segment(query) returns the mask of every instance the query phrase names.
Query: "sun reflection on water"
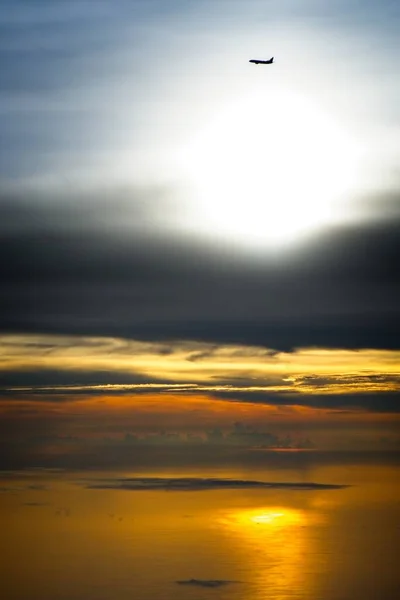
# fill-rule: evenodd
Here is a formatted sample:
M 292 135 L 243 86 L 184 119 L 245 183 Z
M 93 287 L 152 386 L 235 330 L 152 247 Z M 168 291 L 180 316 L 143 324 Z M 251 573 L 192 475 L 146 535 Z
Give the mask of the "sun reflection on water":
M 242 561 L 245 565 L 242 576 L 251 578 L 254 582 L 254 588 L 251 595 L 257 600 L 267 596 L 274 600 L 285 600 L 295 597 L 306 597 L 310 591 L 310 578 L 306 576 L 309 556 L 313 554 L 312 547 L 312 540 L 309 533 L 314 520 L 311 511 L 303 510 L 280 506 L 239 509 L 226 514 L 219 520 L 230 535 L 237 543 L 238 552 L 243 553 Z
M 251 521 L 257 524 L 272 524 L 275 526 L 284 526 L 289 524 L 293 518 L 293 514 L 289 513 L 288 511 L 284 512 L 272 511 L 270 510 L 265 512 L 251 516 L 250 517 Z
M 267 508 L 251 509 L 244 509 L 239 512 L 231 513 L 223 518 L 222 521 L 234 528 L 246 530 L 246 528 L 250 530 L 252 525 L 262 525 L 269 526 L 280 529 L 296 528 L 305 526 L 307 522 L 307 518 L 304 511 L 297 510 L 290 508 L 272 507 Z

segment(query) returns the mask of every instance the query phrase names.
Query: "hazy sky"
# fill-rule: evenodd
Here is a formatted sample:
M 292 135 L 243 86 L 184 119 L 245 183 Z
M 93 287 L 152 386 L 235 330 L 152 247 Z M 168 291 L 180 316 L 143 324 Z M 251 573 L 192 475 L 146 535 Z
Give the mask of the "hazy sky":
M 36 412 L 64 401 L 69 405 L 100 396 L 92 385 L 121 384 L 150 385 L 145 395 L 138 388 L 108 389 L 116 406 L 132 414 L 157 396 L 158 407 L 149 409 L 159 423 L 168 402 L 175 406 L 175 427 L 194 424 L 190 406 L 194 396 L 209 407 L 209 423 L 220 411 L 259 411 L 261 407 L 303 406 L 315 411 L 356 410 L 368 416 L 382 414 L 386 424 L 398 408 L 399 320 L 398 269 L 400 121 L 399 41 L 400 7 L 397 1 L 316 0 L 72 1 L 0 0 L 0 228 L 2 293 L 0 297 L 2 412 L 20 424 L 36 402 Z M 276 57 L 272 66 L 252 65 L 248 59 Z M 174 385 L 189 385 L 175 397 Z M 54 395 L 53 386 L 65 386 Z

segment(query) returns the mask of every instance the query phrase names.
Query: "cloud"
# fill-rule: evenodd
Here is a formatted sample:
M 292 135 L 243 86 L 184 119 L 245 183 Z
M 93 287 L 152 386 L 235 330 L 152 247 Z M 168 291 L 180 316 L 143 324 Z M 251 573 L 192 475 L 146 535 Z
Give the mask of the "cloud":
M 85 485 L 90 489 L 109 489 L 133 491 L 141 491 L 145 490 L 160 491 L 201 491 L 217 489 L 252 489 L 256 488 L 267 489 L 281 489 L 307 491 L 310 490 L 326 490 L 341 489 L 348 486 L 334 484 L 306 483 L 266 482 L 260 481 L 214 478 L 170 478 L 148 477 L 139 477 L 137 478 L 124 478 L 110 479 L 92 482 Z
M 52 404 L 59 403 L 81 402 L 96 396 L 126 396 L 132 399 L 136 396 L 147 396 L 163 395 L 176 398 L 176 403 L 180 402 L 179 398 L 205 396 L 212 400 L 282 407 L 295 405 L 319 409 L 330 409 L 365 410 L 378 413 L 391 412 L 400 412 L 400 400 L 399 377 L 395 375 L 375 376 L 320 377 L 298 377 L 295 381 L 277 380 L 255 382 L 251 380 L 214 381 L 202 384 L 195 381 L 179 382 L 151 379 L 129 374 L 109 372 L 70 372 L 60 373 L 46 370 L 30 372 L 18 371 L 7 373 L 0 378 L 3 384 L 0 390 L 0 396 L 10 403 L 30 402 L 34 408 L 36 402 Z
M 294 253 L 257 260 L 218 248 L 177 237 L 160 236 L 156 230 L 144 227 L 142 235 L 129 235 L 129 229 L 103 225 L 109 221 L 109 208 L 93 205 L 86 217 L 72 210 L 70 218 L 65 215 L 65 209 L 56 202 L 50 207 L 27 201 L 14 208 L 0 206 L 0 223 L 10 223 L 9 215 L 14 210 L 13 225 L 0 225 L 0 251 L 7 259 L 0 264 L 0 276 L 3 292 L 0 301 L 0 329 L 11 332 L 56 333 L 133 338 L 155 342 L 177 340 L 196 340 L 214 344 L 234 343 L 263 346 L 273 350 L 292 350 L 297 347 L 314 346 L 345 348 L 399 348 L 397 274 L 398 225 L 396 220 L 337 228 L 310 242 Z M 191 360 L 200 361 L 208 356 L 194 353 Z
M 394 392 L 350 393 L 328 393 L 320 394 L 316 393 L 310 394 L 305 394 L 293 392 L 276 393 L 244 390 L 224 391 L 218 391 L 212 393 L 216 397 L 232 401 L 281 406 L 288 406 L 292 405 L 303 406 L 307 406 L 313 408 L 324 408 L 339 409 L 341 408 L 367 410 L 373 412 L 399 412 L 400 408 L 400 394 L 398 391 Z
M 73 394 L 78 398 L 79 394 L 114 393 L 120 393 L 136 391 L 136 393 L 145 392 L 149 393 L 162 388 L 168 389 L 168 382 L 130 372 L 121 372 L 110 370 L 51 369 L 38 367 L 37 369 L 28 369 L 22 368 L 0 372 L 0 396 L 21 397 L 34 400 L 39 393 L 47 401 L 52 401 L 51 396 L 57 394 L 56 402 L 62 401 L 61 395 L 69 396 Z

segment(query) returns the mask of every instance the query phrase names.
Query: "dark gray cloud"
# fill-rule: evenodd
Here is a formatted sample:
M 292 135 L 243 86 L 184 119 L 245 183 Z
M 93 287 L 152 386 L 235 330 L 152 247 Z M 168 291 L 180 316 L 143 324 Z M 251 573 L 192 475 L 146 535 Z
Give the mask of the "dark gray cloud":
M 280 406 L 294 405 L 337 410 L 366 410 L 378 413 L 383 412 L 400 412 L 400 392 L 392 390 L 367 389 L 369 384 L 398 385 L 399 378 L 394 375 L 337 378 L 303 377 L 301 383 L 307 386 L 307 391 L 288 387 L 279 392 L 268 390 L 268 386 L 282 385 L 282 381 L 275 380 L 258 382 L 266 389 L 250 389 L 259 384 L 252 379 L 236 378 L 220 380 L 214 377 L 213 383 L 204 387 L 200 384 L 189 381 L 176 383 L 172 381 L 147 377 L 136 374 L 111 371 L 61 371 L 44 369 L 35 371 L 16 370 L 2 373 L 0 379 L 0 396 L 16 403 L 20 401 L 31 402 L 33 407 L 37 401 L 52 403 L 77 402 L 90 396 L 134 396 L 139 395 L 170 394 L 182 396 L 188 396 L 206 393 L 210 397 L 227 401 Z M 347 391 L 345 387 L 352 384 L 360 386 L 360 391 Z M 331 389 L 331 386 L 342 388 L 341 392 Z
M 394 218 L 333 229 L 292 251 L 280 256 L 249 257 L 233 245 L 229 248 L 201 244 L 182 238 L 163 236 L 147 227 L 149 216 L 138 215 L 136 222 L 144 227 L 125 228 L 109 218 L 110 204 L 81 208 L 78 201 L 69 205 L 70 212 L 56 204 L 17 201 L 0 203 L 0 237 L 2 294 L 0 300 L 0 330 L 9 332 L 62 333 L 125 337 L 152 341 L 180 339 L 195 339 L 215 343 L 236 343 L 258 345 L 287 351 L 299 346 L 317 346 L 351 348 L 399 348 L 399 316 L 398 221 Z M 157 191 L 152 196 L 152 212 L 157 204 Z
M 244 390 L 231 391 L 228 389 L 224 391 L 207 391 L 208 396 L 234 402 L 246 402 L 250 404 L 260 404 L 278 406 L 302 406 L 321 409 L 333 409 L 336 414 L 337 409 L 354 410 L 365 410 L 377 413 L 395 413 L 400 411 L 400 392 L 342 393 L 307 394 L 293 392 L 273 393 Z M 76 402 L 89 396 L 102 395 L 128 396 L 161 393 L 168 393 L 181 396 L 197 395 L 201 392 L 195 388 L 182 390 L 166 386 L 162 391 L 153 387 L 137 389 L 133 389 L 128 387 L 119 389 L 105 388 L 94 389 L 90 388 L 71 387 L 71 389 L 44 388 L 21 390 L 9 390 L 0 392 L 16 402 L 21 401 L 34 403 L 38 401 L 51 403 Z M 31 415 L 40 414 L 39 410 L 32 409 Z M 26 411 L 20 413 L 26 415 Z
M 213 396 L 233 401 L 275 405 L 280 406 L 288 406 L 292 405 L 305 406 L 316 408 L 337 409 L 355 409 L 366 410 L 374 412 L 399 412 L 400 408 L 400 392 L 343 393 L 341 394 L 326 393 L 322 394 L 318 393 L 312 394 L 294 393 L 274 393 L 243 391 L 235 391 L 231 392 L 228 390 L 223 392 L 219 391 L 213 393 Z
M 324 490 L 341 489 L 348 486 L 333 484 L 324 484 L 309 482 L 294 483 L 280 482 L 269 482 L 246 480 L 242 480 L 215 478 L 200 478 L 196 477 L 180 478 L 138 477 L 136 478 L 129 478 L 111 479 L 89 483 L 86 487 L 93 489 L 112 489 L 132 491 L 152 490 L 156 491 L 160 490 L 171 491 L 198 491 L 218 489 L 246 489 L 251 488 L 299 490 Z
M 47 391 L 53 393 L 60 387 L 59 391 L 66 394 L 70 391 L 77 394 L 81 391 L 82 393 L 95 392 L 90 386 L 124 385 L 150 383 L 164 383 L 164 381 L 153 378 L 146 377 L 138 374 L 106 370 L 88 371 L 79 370 L 35 369 L 30 370 L 21 369 L 17 370 L 0 372 L 0 396 L 3 394 L 15 394 L 17 390 L 12 388 L 25 388 L 24 390 L 18 389 L 19 392 L 46 394 Z M 104 386 L 100 391 L 104 393 Z M 65 387 L 72 388 L 66 391 Z M 165 381 L 166 386 L 169 383 Z
M 300 377 L 296 377 L 296 380 L 303 385 L 310 385 L 313 387 L 323 387 L 329 384 L 337 386 L 343 386 L 356 385 L 361 383 L 366 385 L 369 384 L 400 384 L 400 375 L 396 374 L 375 374 L 363 373 L 362 375 L 358 374 L 346 375 L 334 375 L 330 377 L 315 375 L 317 374 L 309 375 L 305 375 Z

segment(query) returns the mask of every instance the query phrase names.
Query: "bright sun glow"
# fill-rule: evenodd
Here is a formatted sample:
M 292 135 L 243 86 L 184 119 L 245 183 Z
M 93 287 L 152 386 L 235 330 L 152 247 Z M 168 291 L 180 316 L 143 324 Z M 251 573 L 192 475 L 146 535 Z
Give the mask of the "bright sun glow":
M 270 512 L 266 512 L 259 514 L 254 515 L 250 517 L 251 521 L 257 524 L 269 524 L 285 516 L 286 515 L 282 512 L 278 512 L 268 511 Z
M 266 527 L 270 527 L 288 530 L 305 524 L 305 514 L 301 511 L 285 507 L 267 507 L 269 508 L 249 509 L 244 509 L 238 512 L 232 513 L 228 515 L 221 521 L 233 528 L 242 528 L 247 529 L 255 525 L 262 525 Z
M 332 119 L 306 98 L 288 92 L 264 93 L 255 92 L 235 103 L 230 104 L 208 124 L 183 151 L 180 160 L 186 176 L 190 206 L 188 216 L 198 231 L 255 246 L 265 246 L 289 243 L 323 226 L 341 219 L 345 214 L 346 200 L 359 180 L 360 160 L 360 149 L 352 138 Z

